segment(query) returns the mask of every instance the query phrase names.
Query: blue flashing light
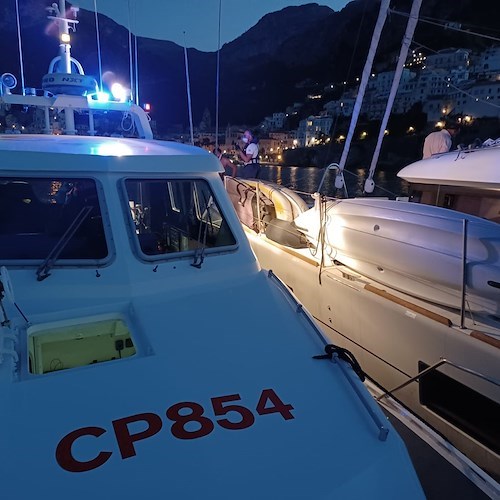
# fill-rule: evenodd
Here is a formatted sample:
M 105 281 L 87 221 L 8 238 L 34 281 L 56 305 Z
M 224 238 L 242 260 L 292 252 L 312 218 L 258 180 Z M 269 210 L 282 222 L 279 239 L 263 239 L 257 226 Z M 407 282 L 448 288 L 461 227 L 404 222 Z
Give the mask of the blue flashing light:
M 110 98 L 110 94 L 106 92 L 102 92 L 100 91 L 96 93 L 97 97 L 97 101 L 102 103 L 109 102 Z

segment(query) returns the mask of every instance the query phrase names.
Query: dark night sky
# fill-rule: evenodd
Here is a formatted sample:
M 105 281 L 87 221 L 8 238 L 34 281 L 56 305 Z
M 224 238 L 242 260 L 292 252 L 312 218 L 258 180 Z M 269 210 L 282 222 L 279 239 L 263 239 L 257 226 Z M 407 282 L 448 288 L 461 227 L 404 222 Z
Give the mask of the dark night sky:
M 219 0 L 73 0 L 72 4 L 91 11 L 97 5 L 97 11 L 106 15 L 127 28 L 131 28 L 134 34 L 141 36 L 172 41 L 182 46 L 193 47 L 203 51 L 216 51 L 218 47 L 218 26 Z M 289 6 L 303 5 L 314 2 L 301 0 L 221 0 L 221 45 L 233 40 L 252 27 L 267 13 L 277 11 Z M 337 11 L 343 8 L 350 0 L 318 0 L 314 3 L 327 6 Z

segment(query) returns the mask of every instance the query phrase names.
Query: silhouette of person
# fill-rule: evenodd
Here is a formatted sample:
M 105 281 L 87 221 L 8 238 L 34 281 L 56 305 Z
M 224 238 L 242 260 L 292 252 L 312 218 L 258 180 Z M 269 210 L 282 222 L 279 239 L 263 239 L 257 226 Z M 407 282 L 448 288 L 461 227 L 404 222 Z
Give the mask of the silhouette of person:
M 245 130 L 245 131 L 241 139 L 246 146 L 242 149 L 238 146 L 236 147 L 238 156 L 244 163 L 243 169 L 241 177 L 245 179 L 258 178 L 260 170 L 259 157 L 258 155 L 259 151 L 258 140 L 250 130 Z
M 434 154 L 448 152 L 451 148 L 452 142 L 452 138 L 458 134 L 460 130 L 459 124 L 451 123 L 446 123 L 445 127 L 441 130 L 430 133 L 425 139 L 423 149 L 423 159 L 429 158 Z

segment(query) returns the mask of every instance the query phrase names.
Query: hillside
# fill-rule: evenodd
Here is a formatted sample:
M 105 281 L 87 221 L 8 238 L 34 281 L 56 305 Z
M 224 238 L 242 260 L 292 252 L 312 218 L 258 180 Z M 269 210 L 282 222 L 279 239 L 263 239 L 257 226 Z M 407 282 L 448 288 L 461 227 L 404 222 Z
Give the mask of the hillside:
M 294 102 L 304 101 L 308 94 L 320 91 L 330 82 L 352 80 L 361 73 L 378 9 L 377 0 L 354 0 L 338 13 L 313 3 L 297 7 L 289 7 L 265 16 L 253 27 L 237 39 L 220 48 L 220 123 L 258 123 L 264 116 L 283 110 Z M 186 83 L 183 48 L 171 42 L 138 38 L 140 93 L 141 101 L 153 103 L 153 115 L 161 132 L 175 125 L 187 126 L 188 121 Z M 26 86 L 38 87 L 51 59 L 58 54 L 58 41 L 47 27 L 46 0 L 26 0 L 20 3 L 25 76 Z M 495 33 L 494 0 L 460 0 L 450 9 L 449 3 L 441 0 L 424 0 L 421 17 L 465 23 L 476 27 L 472 31 Z M 216 54 L 189 49 L 188 54 L 194 122 L 199 123 L 206 107 L 215 117 Z M 101 14 L 99 20 L 103 72 L 127 83 L 129 79 L 128 31 Z M 72 40 L 72 55 L 82 62 L 88 74 L 98 75 L 98 64 L 94 14 L 80 9 L 78 29 Z M 447 46 L 483 48 L 494 42 L 420 22 L 414 38 L 418 43 L 436 50 Z M 3 55 L 0 61 L 0 73 L 11 72 L 19 76 L 19 69 L 14 2 L 10 0 L 0 6 L 0 50 Z M 406 22 L 405 17 L 391 13 L 385 27 L 376 62 L 376 70 L 391 69 L 399 49 Z M 397 10 L 409 12 L 410 0 L 394 0 L 392 7 Z M 306 107 L 304 112 L 315 111 Z

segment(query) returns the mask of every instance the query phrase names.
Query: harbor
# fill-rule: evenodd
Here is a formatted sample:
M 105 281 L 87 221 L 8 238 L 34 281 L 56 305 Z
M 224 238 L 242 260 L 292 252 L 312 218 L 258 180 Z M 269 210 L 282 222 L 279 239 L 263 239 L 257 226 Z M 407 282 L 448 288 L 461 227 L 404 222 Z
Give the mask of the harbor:
M 413 148 L 395 147 L 391 155 L 381 144 L 388 135 L 383 117 L 377 141 L 359 137 L 355 112 L 344 137 L 334 145 L 301 144 L 266 161 L 272 146 L 249 127 L 227 127 L 223 146 L 218 133 L 195 146 L 193 124 L 186 140 L 159 140 L 153 112 L 139 102 L 132 33 L 130 39 L 130 90 L 115 87 L 113 95 L 103 92 L 102 75 L 90 76 L 72 49 L 80 29 L 80 11 L 60 0 L 45 9 L 50 28 L 58 32 L 59 46 L 37 87 L 27 87 L 23 73 L 5 72 L 0 77 L 0 243 L 0 388 L 4 402 L 0 411 L 2 482 L 6 498 L 54 495 L 54 488 L 73 498 L 154 498 L 167 495 L 173 498 L 388 498 L 467 499 L 500 498 L 500 179 L 499 172 L 500 144 L 493 139 L 457 144 L 421 160 L 421 142 L 412 134 Z M 388 1 L 382 0 L 353 110 L 361 110 L 364 86 L 368 92 L 377 39 L 389 10 Z M 388 119 L 408 49 L 404 42 L 384 115 Z M 238 162 L 235 176 L 224 174 L 222 154 Z M 414 0 L 407 31 L 415 27 L 421 2 Z M 370 162 L 361 151 L 369 146 L 376 149 Z M 184 49 L 186 76 L 189 91 L 188 52 Z M 362 145 L 349 160 L 349 148 Z

